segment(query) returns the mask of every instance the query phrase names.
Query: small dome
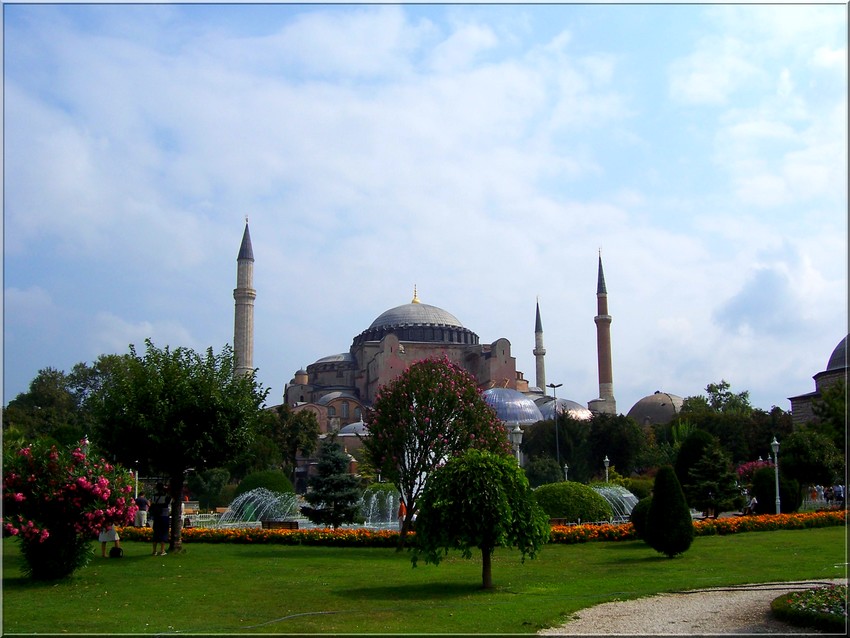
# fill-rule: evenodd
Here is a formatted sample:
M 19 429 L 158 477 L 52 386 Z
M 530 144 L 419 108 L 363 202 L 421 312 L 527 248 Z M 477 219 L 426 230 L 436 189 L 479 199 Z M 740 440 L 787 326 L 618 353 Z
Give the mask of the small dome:
M 319 405 L 326 405 L 332 401 L 332 400 L 342 398 L 357 401 L 356 397 L 349 393 L 340 391 L 335 391 L 324 395 L 315 402 Z
M 669 423 L 682 407 L 683 401 L 681 397 L 660 391 L 656 392 L 641 399 L 630 409 L 627 415 L 641 425 L 660 424 Z
M 366 425 L 362 420 L 347 425 L 341 428 L 338 432 L 338 436 L 355 435 L 359 435 L 361 436 L 368 435 L 368 429 Z
M 486 403 L 494 409 L 499 419 L 506 423 L 517 423 L 521 425 L 527 425 L 543 420 L 540 410 L 532 399 L 515 390 L 507 388 L 492 388 L 483 392 L 483 397 Z
M 826 371 L 839 370 L 847 368 L 847 335 L 836 347 L 833 351 L 829 359 L 826 369 Z
M 557 398 L 558 413 L 565 414 L 571 418 L 579 420 L 588 420 L 592 418 L 592 413 L 589 409 L 574 401 L 561 398 Z M 538 406 L 545 421 L 554 418 L 554 407 L 555 401 L 549 396 L 538 398 L 535 402 Z

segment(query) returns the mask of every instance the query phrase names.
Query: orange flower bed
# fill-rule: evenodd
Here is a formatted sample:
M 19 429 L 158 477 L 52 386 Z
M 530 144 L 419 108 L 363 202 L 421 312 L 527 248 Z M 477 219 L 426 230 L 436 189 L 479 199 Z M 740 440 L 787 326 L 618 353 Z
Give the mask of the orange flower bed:
M 396 547 L 399 533 L 394 530 L 374 530 L 362 528 L 344 528 L 336 530 L 322 528 L 293 530 L 252 528 L 232 529 L 202 528 L 195 527 L 182 529 L 182 542 L 229 543 L 268 543 L 290 545 L 313 545 L 359 547 Z M 733 517 L 695 521 L 694 528 L 696 536 L 733 534 L 737 533 L 786 529 L 800 529 L 846 525 L 846 510 L 827 510 L 827 511 L 787 514 Z M 567 544 L 600 541 L 618 541 L 633 540 L 637 538 L 631 523 L 615 524 L 585 524 L 570 526 L 556 525 L 551 527 L 550 542 Z M 152 530 L 148 528 L 125 527 L 118 529 L 122 540 L 151 542 Z M 416 536 L 412 531 L 409 535 L 411 545 Z

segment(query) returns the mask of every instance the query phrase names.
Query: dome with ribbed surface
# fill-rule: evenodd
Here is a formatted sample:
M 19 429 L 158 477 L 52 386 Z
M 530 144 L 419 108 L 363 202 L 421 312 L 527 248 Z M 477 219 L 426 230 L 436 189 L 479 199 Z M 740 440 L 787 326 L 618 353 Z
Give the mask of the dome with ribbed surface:
M 520 392 L 509 388 L 490 388 L 482 393 L 485 402 L 493 408 L 501 421 L 507 423 L 517 423 L 521 425 L 528 425 L 543 420 L 541 412 L 533 400 Z
M 640 399 L 629 411 L 627 416 L 633 419 L 639 424 L 643 425 L 656 424 L 664 424 L 669 423 L 682 407 L 683 401 L 682 397 L 659 391 Z
M 354 338 L 353 343 L 357 345 L 365 342 L 380 341 L 389 334 L 394 334 L 400 341 L 415 342 L 458 344 L 479 344 L 478 335 L 463 326 L 453 314 L 441 308 L 420 302 L 415 295 L 412 302 L 389 309 L 380 314 L 367 329 Z
M 450 313 L 438 307 L 421 303 L 409 303 L 385 311 L 372 322 L 369 329 L 393 326 L 414 325 L 423 325 L 444 326 L 463 327 L 459 320 Z

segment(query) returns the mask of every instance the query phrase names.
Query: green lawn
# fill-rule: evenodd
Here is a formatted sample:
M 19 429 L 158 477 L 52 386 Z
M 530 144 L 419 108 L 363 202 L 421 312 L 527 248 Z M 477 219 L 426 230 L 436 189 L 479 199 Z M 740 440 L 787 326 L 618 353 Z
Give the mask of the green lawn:
M 515 551 L 497 550 L 493 565 L 495 591 L 480 591 L 480 559 L 465 560 L 452 553 L 441 565 L 412 568 L 408 554 L 389 549 L 335 548 L 272 545 L 186 544 L 184 554 L 152 557 L 149 544 L 126 542 L 124 559 L 101 559 L 99 549 L 89 565 L 64 582 L 32 584 L 20 575 L 21 558 L 16 540 L 3 541 L 3 633 L 330 633 L 529 633 L 558 624 L 582 608 L 610 600 L 634 598 L 665 591 L 758 582 L 847 577 L 846 526 L 817 529 L 743 533 L 731 536 L 698 537 L 685 555 L 669 560 L 639 541 L 546 546 L 537 559 L 521 563 Z

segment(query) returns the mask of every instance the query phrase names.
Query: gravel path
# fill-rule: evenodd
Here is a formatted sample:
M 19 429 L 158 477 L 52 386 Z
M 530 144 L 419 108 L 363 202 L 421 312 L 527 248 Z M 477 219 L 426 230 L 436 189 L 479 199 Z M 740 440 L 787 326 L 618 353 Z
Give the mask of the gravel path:
M 540 635 L 613 635 L 618 634 L 641 635 L 685 634 L 692 635 L 777 633 L 788 634 L 818 633 L 810 629 L 799 628 L 774 620 L 770 614 L 770 602 L 784 592 L 809 589 L 820 584 L 847 583 L 845 579 L 754 584 L 723 588 L 691 590 L 686 592 L 658 595 L 629 601 L 605 603 L 582 610 L 574 615 L 573 619 L 559 627 L 541 630 Z

